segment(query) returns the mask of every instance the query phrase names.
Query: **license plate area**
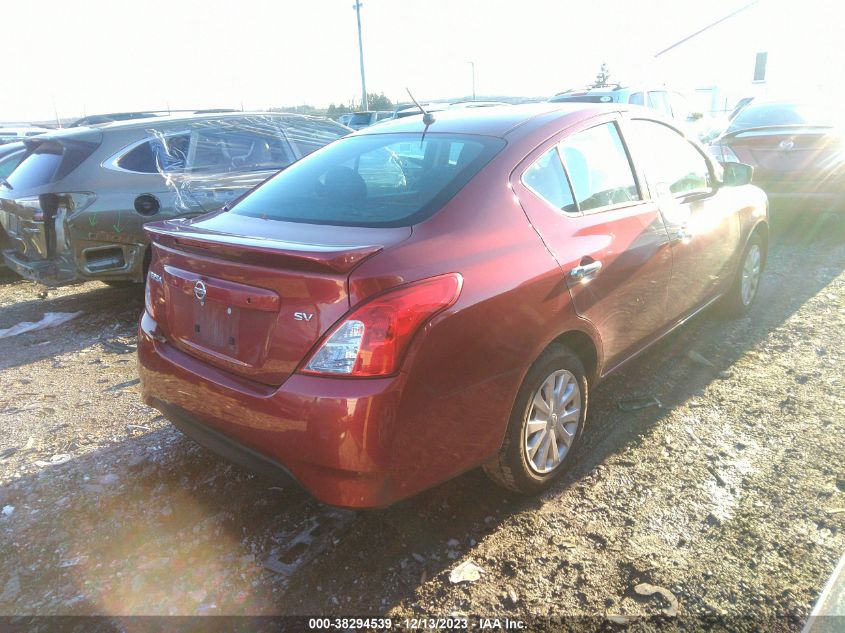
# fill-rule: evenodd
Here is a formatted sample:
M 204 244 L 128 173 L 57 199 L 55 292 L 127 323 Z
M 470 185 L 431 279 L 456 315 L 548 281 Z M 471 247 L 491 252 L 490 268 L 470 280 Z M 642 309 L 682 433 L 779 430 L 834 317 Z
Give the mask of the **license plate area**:
M 207 301 L 203 303 L 196 300 L 193 303 L 193 332 L 192 341 L 199 345 L 221 353 L 237 355 L 237 349 L 240 337 L 240 309 L 222 305 L 218 302 Z
M 269 291 L 222 280 L 202 278 L 202 291 L 198 291 L 196 275 L 166 267 L 164 273 L 167 320 L 174 342 L 184 350 L 224 368 L 233 370 L 260 369 L 266 362 L 273 333 L 278 317 L 278 295 Z

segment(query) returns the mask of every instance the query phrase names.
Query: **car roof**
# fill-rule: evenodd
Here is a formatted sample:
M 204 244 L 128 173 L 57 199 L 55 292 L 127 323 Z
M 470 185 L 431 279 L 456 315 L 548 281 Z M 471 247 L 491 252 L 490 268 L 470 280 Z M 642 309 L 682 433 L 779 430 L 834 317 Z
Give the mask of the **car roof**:
M 557 103 L 543 102 L 530 104 L 446 109 L 434 112 L 435 122 L 428 127 L 429 133 L 450 133 L 473 134 L 502 137 L 528 122 L 546 115 L 562 115 L 582 113 L 587 116 L 604 112 L 619 110 L 619 104 L 569 103 Z M 354 135 L 398 133 L 422 133 L 426 127 L 422 121 L 422 114 L 412 116 L 389 120 L 374 127 L 366 128 Z
M 77 127 L 49 131 L 50 133 L 30 138 L 40 140 L 44 140 L 80 137 L 88 137 L 94 134 L 100 135 L 104 132 L 131 130 L 141 128 L 172 127 L 182 123 L 213 121 L 254 117 L 271 117 L 276 119 L 297 120 L 331 121 L 325 118 L 293 113 L 260 111 L 248 112 L 230 112 L 178 114 L 155 116 L 148 118 L 109 122 L 90 126 L 84 125 Z M 330 121 L 336 125 L 340 124 Z
M 172 123 L 199 121 L 211 121 L 252 117 L 267 117 L 288 119 L 311 120 L 324 120 L 324 117 L 317 117 L 301 114 L 281 112 L 253 111 L 228 112 L 177 114 L 153 116 L 147 118 L 116 121 L 96 125 L 96 129 L 102 130 L 123 129 L 129 129 L 148 126 L 152 124 Z

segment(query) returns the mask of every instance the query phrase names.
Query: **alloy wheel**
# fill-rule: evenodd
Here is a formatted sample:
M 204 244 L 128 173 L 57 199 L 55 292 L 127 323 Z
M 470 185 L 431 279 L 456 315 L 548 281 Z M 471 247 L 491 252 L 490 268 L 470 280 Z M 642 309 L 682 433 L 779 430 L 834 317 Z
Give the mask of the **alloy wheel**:
M 543 381 L 531 400 L 524 427 L 524 447 L 529 467 L 536 473 L 542 475 L 548 474 L 558 468 L 568 454 L 577 433 L 581 417 L 581 391 L 577 378 L 570 371 L 563 369 L 552 373 Z

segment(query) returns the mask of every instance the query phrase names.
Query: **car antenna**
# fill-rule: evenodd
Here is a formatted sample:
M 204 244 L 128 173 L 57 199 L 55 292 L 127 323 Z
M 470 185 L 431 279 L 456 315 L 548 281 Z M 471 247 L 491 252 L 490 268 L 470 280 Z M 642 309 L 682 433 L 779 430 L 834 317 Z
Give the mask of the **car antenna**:
M 431 124 L 435 122 L 433 114 L 426 111 L 419 103 L 414 97 L 409 88 L 407 87 L 405 88 L 414 104 L 419 108 L 423 115 L 423 122 L 425 126 L 421 139 L 421 146 L 428 129 Z

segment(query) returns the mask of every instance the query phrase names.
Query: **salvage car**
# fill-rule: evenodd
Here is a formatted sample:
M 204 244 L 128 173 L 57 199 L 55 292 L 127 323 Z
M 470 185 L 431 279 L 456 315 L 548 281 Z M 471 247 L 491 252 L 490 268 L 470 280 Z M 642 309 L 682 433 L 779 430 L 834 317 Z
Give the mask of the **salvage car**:
M 739 164 L 718 165 L 698 143 L 650 110 L 615 105 L 548 104 L 451 110 L 387 123 L 349 136 L 314 153 L 261 185 L 227 210 L 195 218 L 146 225 L 154 248 L 139 331 L 138 355 L 143 399 L 195 440 L 239 463 L 296 480 L 321 502 L 348 507 L 385 506 L 480 465 L 502 486 L 527 495 L 548 487 L 570 466 L 583 432 L 591 392 L 599 381 L 711 304 L 741 315 L 754 303 L 766 257 L 768 233 L 766 194 L 749 183 L 752 169 Z
M 0 186 L 0 223 L 10 245 L 3 250 L 4 263 L 23 277 L 49 285 L 62 285 L 82 279 L 97 279 L 114 284 L 144 281 L 150 246 L 141 226 L 154 219 L 197 215 L 219 209 L 287 165 L 350 132 L 348 128 L 327 120 L 292 113 L 237 113 L 167 116 L 75 128 L 26 140 L 27 156 Z
M 796 210 L 803 212 L 845 211 L 845 125 L 832 107 L 794 101 L 765 101 L 756 99 L 739 111 L 724 131 L 710 146 L 711 151 L 720 162 L 741 161 L 754 167 L 754 183 L 766 191 L 773 209 Z

